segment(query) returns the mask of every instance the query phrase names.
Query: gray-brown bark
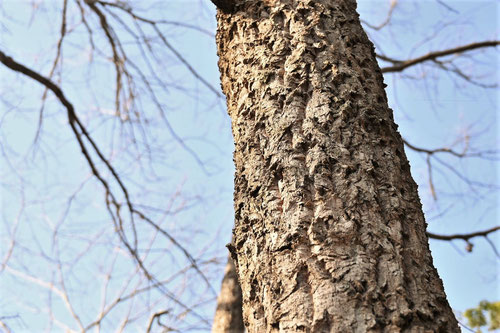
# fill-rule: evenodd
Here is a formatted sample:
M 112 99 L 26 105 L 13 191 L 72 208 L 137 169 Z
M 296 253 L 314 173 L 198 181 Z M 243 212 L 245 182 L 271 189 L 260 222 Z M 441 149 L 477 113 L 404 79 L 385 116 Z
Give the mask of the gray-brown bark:
M 235 267 L 232 259 L 230 256 L 226 265 L 220 293 L 217 299 L 217 306 L 214 318 L 212 330 L 213 333 L 244 333 L 244 328 L 242 314 L 242 296 Z
M 382 75 L 376 62 L 373 46 L 362 29 L 354 0 L 239 0 L 234 14 L 218 13 L 217 41 L 222 84 L 231 118 L 235 147 L 235 221 L 234 240 L 231 248 L 241 283 L 245 325 L 250 332 L 460 332 L 457 323 L 446 299 L 442 284 L 433 265 L 425 230 L 426 226 L 417 192 L 403 148 L 403 143 L 387 104 Z

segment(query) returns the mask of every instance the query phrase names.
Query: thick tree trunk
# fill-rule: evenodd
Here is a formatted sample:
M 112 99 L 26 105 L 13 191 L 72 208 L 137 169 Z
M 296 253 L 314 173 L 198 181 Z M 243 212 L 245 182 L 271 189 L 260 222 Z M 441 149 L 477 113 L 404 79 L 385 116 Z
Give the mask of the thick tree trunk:
M 382 76 L 375 59 L 374 49 L 360 25 L 355 2 L 350 0 L 238 0 L 233 14 L 219 13 L 217 41 L 222 84 L 231 118 L 235 145 L 235 222 L 234 239 L 231 249 L 237 268 L 243 294 L 245 325 L 250 332 L 460 332 L 446 298 L 442 284 L 433 265 L 425 230 L 426 226 L 417 192 L 403 148 L 403 144 L 387 102 Z
M 225 270 L 220 293 L 217 299 L 217 306 L 212 329 L 212 333 L 244 333 L 244 327 L 242 315 L 242 296 L 235 267 L 231 258 L 229 256 Z

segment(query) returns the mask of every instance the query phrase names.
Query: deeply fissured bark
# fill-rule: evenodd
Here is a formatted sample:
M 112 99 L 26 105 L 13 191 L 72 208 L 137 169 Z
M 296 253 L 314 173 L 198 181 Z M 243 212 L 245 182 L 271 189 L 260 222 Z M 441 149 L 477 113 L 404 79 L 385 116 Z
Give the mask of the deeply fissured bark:
M 376 61 L 373 46 L 362 29 L 354 0 L 239 0 L 234 14 L 219 13 L 217 40 L 222 85 L 227 101 L 235 143 L 235 226 L 232 250 L 243 293 L 245 325 L 250 332 L 460 332 L 446 298 L 442 284 L 433 265 L 425 230 L 426 226 L 417 192 L 391 110 L 388 106 L 381 73 Z

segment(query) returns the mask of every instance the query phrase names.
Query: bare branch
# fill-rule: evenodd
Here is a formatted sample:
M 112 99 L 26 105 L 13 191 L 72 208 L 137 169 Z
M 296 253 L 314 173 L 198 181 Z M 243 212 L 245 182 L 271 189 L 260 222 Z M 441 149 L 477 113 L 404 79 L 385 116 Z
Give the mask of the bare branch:
M 500 226 L 495 226 L 495 227 L 485 230 L 471 233 L 463 234 L 442 235 L 436 234 L 430 232 L 426 232 L 429 237 L 429 238 L 446 241 L 449 241 L 457 239 L 461 239 L 467 241 L 472 238 L 479 237 L 485 237 L 490 234 L 496 231 L 500 230 Z
M 468 157 L 485 157 L 488 155 L 493 155 L 498 152 L 493 150 L 491 151 L 483 151 L 471 153 L 464 149 L 462 153 L 452 150 L 451 148 L 445 147 L 433 149 L 428 149 L 416 146 L 410 143 L 405 139 L 403 139 L 404 144 L 409 148 L 415 151 L 428 154 L 428 155 L 432 155 L 438 153 L 447 153 L 459 158 Z
M 108 2 L 102 1 L 95 1 L 104 6 L 111 6 L 122 10 L 128 13 L 131 17 L 135 19 L 151 25 L 163 43 L 175 56 L 186 68 L 193 76 L 203 84 L 210 90 L 219 98 L 223 97 L 222 93 L 199 74 L 194 68 L 177 49 L 173 47 L 158 27 L 158 24 L 164 22 L 159 22 L 144 18 L 134 13 L 130 8 L 121 6 L 117 6 Z
M 436 202 L 437 198 L 437 193 L 433 179 L 433 159 L 446 167 L 471 187 L 474 185 L 484 187 L 490 186 L 489 185 L 473 182 L 459 172 L 453 167 L 438 158 L 435 154 L 442 153 L 451 155 L 457 158 L 472 158 L 470 157 L 481 158 L 487 160 L 494 159 L 494 157 L 498 152 L 494 150 L 490 151 L 489 150 L 474 152 L 468 152 L 469 148 L 469 138 L 467 135 L 465 139 L 466 144 L 462 152 L 458 152 L 448 147 L 444 147 L 433 149 L 422 148 L 409 143 L 406 139 L 403 139 L 405 146 L 417 152 L 426 154 L 426 160 L 429 186 L 432 197 Z
M 62 49 L 63 41 L 66 35 L 67 30 L 66 26 L 67 24 L 66 20 L 67 12 L 67 0 L 64 0 L 62 14 L 61 30 L 59 39 L 57 43 L 57 47 L 56 56 L 53 62 L 52 67 L 48 76 L 49 79 L 51 79 L 56 69 L 62 54 Z M 42 129 L 43 118 L 44 108 L 48 90 L 48 88 L 45 88 L 42 98 L 42 103 L 40 108 L 39 117 L 39 121 L 37 130 L 34 141 L 35 142 L 37 141 Z
M 427 155 L 426 161 L 428 169 L 428 173 L 429 185 L 433 199 L 436 201 L 437 200 L 437 196 L 432 176 L 432 171 L 431 154 Z
M 432 59 L 433 64 L 434 63 L 440 68 L 446 71 L 446 72 L 450 72 L 467 81 L 473 84 L 482 88 L 496 88 L 498 84 L 485 84 L 477 81 L 470 75 L 464 73 L 459 67 L 452 63 L 448 64 L 442 61 L 438 61 L 437 59 Z
M 60 88 L 50 80 L 46 78 L 34 71 L 15 61 L 0 50 L 0 61 L 7 67 L 17 72 L 19 72 L 35 80 L 51 90 L 65 107 L 68 115 L 69 123 L 75 135 L 81 149 L 93 173 L 103 186 L 106 192 L 106 200 L 107 208 L 115 224 L 119 236 L 121 240 L 149 280 L 156 281 L 144 266 L 137 254 L 137 237 L 135 229 L 134 215 L 138 216 L 164 235 L 168 239 L 183 253 L 206 283 L 213 294 L 217 294 L 206 277 L 197 265 L 196 261 L 184 247 L 170 234 L 141 212 L 134 208 L 126 187 L 116 171 L 100 150 L 97 145 L 79 119 L 76 114 L 73 105 L 69 102 Z M 104 179 L 98 170 L 93 160 L 82 139 L 82 136 L 88 140 L 97 155 L 111 173 L 125 197 L 125 202 L 130 214 L 131 223 L 134 233 L 134 245 L 132 248 L 125 235 L 122 224 L 122 219 L 120 215 L 120 204 L 115 197 L 108 182 Z M 115 212 L 112 211 L 111 206 L 115 208 Z
M 11 316 L 1 316 L 0 319 L 0 327 L 7 333 L 11 333 L 12 331 L 10 328 L 4 321 L 9 320 L 15 319 L 19 319 L 19 315 L 13 315 Z
M 438 240 L 447 241 L 452 241 L 458 239 L 462 240 L 466 242 L 466 252 L 472 252 L 473 247 L 473 243 L 469 242 L 471 238 L 479 237 L 483 237 L 489 244 L 497 257 L 500 257 L 495 245 L 488 237 L 488 235 L 497 231 L 500 230 L 500 226 L 496 226 L 486 230 L 466 234 L 462 234 L 442 235 L 426 232 L 429 238 Z
M 442 1 L 443 0 L 436 0 L 437 3 L 447 9 L 447 10 L 456 14 L 460 14 L 460 12 L 450 6 Z
M 88 6 L 96 13 L 99 18 L 101 26 L 104 31 L 108 41 L 111 47 L 113 55 L 113 61 L 115 68 L 116 75 L 116 79 L 115 102 L 116 112 L 120 113 L 120 93 L 122 88 L 121 77 L 122 73 L 126 74 L 125 70 L 122 71 L 123 61 L 118 53 L 117 45 L 117 37 L 112 28 L 108 24 L 106 16 L 95 5 L 93 0 L 85 0 Z
M 212 38 L 215 37 L 213 32 L 195 25 L 183 22 L 178 21 L 166 20 L 152 20 L 138 15 L 133 11 L 131 7 L 124 3 L 120 2 L 115 3 L 106 1 L 99 0 L 98 2 L 102 5 L 107 6 L 114 7 L 125 11 L 131 15 L 134 19 L 145 22 L 151 24 L 160 24 L 171 25 L 190 29 L 198 31 Z
M 394 64 L 393 66 L 385 67 L 381 68 L 382 73 L 400 72 L 409 67 L 414 65 L 428 61 L 437 59 L 437 58 L 450 55 L 464 52 L 469 51 L 480 48 L 489 47 L 495 47 L 500 45 L 500 41 L 485 41 L 481 42 L 473 43 L 458 47 L 442 51 L 432 52 L 420 57 L 408 60 L 397 60 L 383 55 L 377 54 L 377 58 Z
M 153 314 L 150 319 L 146 332 L 149 333 L 150 333 L 155 320 L 155 318 L 158 324 L 158 325 L 163 326 L 165 326 L 164 325 L 160 323 L 160 318 L 161 316 L 169 313 L 169 310 L 163 310 L 165 311 L 158 312 Z
M 388 24 L 389 24 L 390 21 L 392 17 L 393 12 L 398 2 L 397 0 L 391 0 L 390 3 L 390 7 L 386 18 L 383 22 L 378 25 L 373 25 L 368 22 L 364 20 L 361 20 L 362 23 L 368 27 L 375 30 L 380 30 Z

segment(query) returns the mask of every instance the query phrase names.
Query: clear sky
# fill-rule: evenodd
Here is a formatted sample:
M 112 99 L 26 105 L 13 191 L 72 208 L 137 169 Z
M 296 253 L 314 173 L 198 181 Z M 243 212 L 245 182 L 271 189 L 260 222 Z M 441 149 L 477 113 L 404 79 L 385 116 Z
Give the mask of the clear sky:
M 84 321 L 96 315 L 84 309 L 97 308 L 102 300 L 103 280 L 109 267 L 118 278 L 108 293 L 114 294 L 121 286 L 131 268 L 128 258 L 120 252 L 103 201 L 102 187 L 91 176 L 71 133 L 59 102 L 49 94 L 45 104 L 42 130 L 35 144 L 43 88 L 0 66 L 0 132 L 1 236 L 0 256 L 3 262 L 9 255 L 8 268 L 0 272 L 0 316 L 15 316 L 9 322 L 16 332 L 42 330 L 51 314 L 44 307 L 52 301 L 54 317 L 72 328 L 78 328 L 65 303 L 46 287 L 26 275 L 60 286 L 61 274 L 68 280 L 66 287 Z M 142 84 L 137 89 L 141 102 L 137 107 L 144 114 L 128 116 L 134 121 L 119 124 L 113 110 L 114 69 L 105 54 L 95 53 L 92 66 L 88 67 L 91 51 L 88 33 L 80 21 L 77 7 L 72 5 L 70 11 L 62 70 L 54 75 L 85 122 L 132 190 L 133 197 L 145 206 L 168 207 L 167 213 L 148 211 L 200 260 L 215 258 L 220 270 L 206 270 L 216 291 L 219 285 L 233 221 L 232 196 L 232 137 L 223 99 L 195 78 L 176 56 L 166 50 L 157 53 L 158 61 L 149 72 L 145 61 L 137 60 L 137 65 L 147 72 L 172 132 Z M 452 147 L 458 151 L 469 150 L 498 149 L 498 97 L 496 91 L 468 83 L 455 74 L 426 65 L 416 67 L 401 74 L 388 74 L 385 78 L 389 100 L 403 137 L 416 146 L 426 148 Z M 442 153 L 433 160 L 433 183 L 436 189 L 436 199 L 431 193 L 425 156 L 407 149 L 413 176 L 417 180 L 430 231 L 441 234 L 463 233 L 485 229 L 498 224 L 498 191 L 486 185 L 498 184 L 498 163 L 478 159 L 460 160 Z M 434 51 L 478 41 L 497 39 L 499 5 L 492 1 L 451 1 L 446 7 L 439 1 L 400 1 L 389 24 L 379 31 L 367 29 L 379 52 L 396 59 L 407 59 Z M 60 27 L 60 1 L 7 1 L 0 3 L 0 49 L 47 76 L 54 58 Z M 465 252 L 465 242 L 430 241 L 435 264 L 442 278 L 451 306 L 459 312 L 476 305 L 483 299 L 495 301 L 500 299 L 498 284 L 498 260 L 487 240 L 477 238 L 472 253 Z M 214 38 L 215 28 L 214 8 L 208 1 L 186 1 L 158 5 L 153 1 L 136 2 L 149 17 L 179 21 L 203 28 L 206 32 L 168 24 L 165 30 L 169 41 L 211 86 L 220 89 Z M 169 248 L 170 253 L 150 251 L 148 261 L 166 278 L 185 266 L 186 261 L 172 245 L 145 227 L 140 227 L 145 234 L 142 244 L 159 249 Z M 498 58 L 491 51 L 473 59 L 465 58 L 459 62 L 465 72 L 474 75 L 480 83 L 498 81 Z M 375 26 L 385 21 L 389 8 L 389 1 L 359 1 L 361 18 Z M 197 291 L 209 293 L 200 283 L 178 297 L 194 305 Z M 129 37 L 123 44 L 133 60 L 141 54 Z M 215 309 L 213 301 L 196 308 L 207 317 Z M 96 31 L 94 44 L 105 51 L 106 39 Z M 174 279 L 175 292 L 188 282 Z M 158 299 L 159 295 L 151 295 L 151 299 L 140 301 L 149 304 Z M 57 259 L 63 263 L 61 270 L 53 269 Z M 16 239 L 16 246 L 10 255 L 11 239 Z M 144 283 L 133 278 L 130 285 Z M 498 243 L 497 235 L 489 238 Z M 123 26 L 118 33 L 125 36 Z M 168 82 L 166 89 L 159 82 Z

